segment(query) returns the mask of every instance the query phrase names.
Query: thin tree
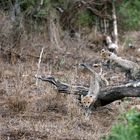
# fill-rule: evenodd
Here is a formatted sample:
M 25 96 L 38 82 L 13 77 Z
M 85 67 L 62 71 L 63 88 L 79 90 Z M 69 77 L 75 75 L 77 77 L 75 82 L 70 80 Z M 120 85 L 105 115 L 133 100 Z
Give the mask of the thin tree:
M 117 46 L 118 43 L 118 34 L 117 21 L 116 12 L 115 5 L 115 1 L 117 0 L 112 0 L 112 13 L 113 23 L 114 37 L 114 41 Z

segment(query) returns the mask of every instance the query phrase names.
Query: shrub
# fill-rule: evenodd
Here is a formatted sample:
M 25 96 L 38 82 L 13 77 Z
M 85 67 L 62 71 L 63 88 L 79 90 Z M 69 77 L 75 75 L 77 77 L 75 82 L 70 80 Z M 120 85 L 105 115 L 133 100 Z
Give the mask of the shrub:
M 92 13 L 88 10 L 85 10 L 81 11 L 78 15 L 78 17 L 76 23 L 79 27 L 79 25 L 82 27 L 88 26 L 87 27 L 92 25 L 93 23 L 94 18 Z
M 119 12 L 122 16 L 123 17 L 119 20 L 122 20 L 122 24 L 124 25 L 125 29 L 137 29 L 140 25 L 140 19 L 139 21 L 140 17 L 140 9 L 139 11 L 140 7 L 140 1 L 138 0 L 129 1 L 131 0 L 125 0 L 121 5 L 119 8 Z
M 121 122 L 113 126 L 111 132 L 107 137 L 103 138 L 103 140 L 140 140 L 140 113 L 134 110 L 130 110 L 128 113 L 124 114 L 121 118 Z

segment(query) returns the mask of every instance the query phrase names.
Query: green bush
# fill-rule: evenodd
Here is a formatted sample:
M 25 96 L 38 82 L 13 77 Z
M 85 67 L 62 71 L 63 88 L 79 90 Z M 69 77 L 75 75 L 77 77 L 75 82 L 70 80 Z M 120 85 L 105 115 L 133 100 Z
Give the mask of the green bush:
M 111 131 L 109 135 L 106 137 L 102 139 L 105 140 L 140 140 L 140 113 L 134 110 L 130 110 L 128 113 L 124 114 L 121 118 L 121 122 L 113 126 Z
M 123 17 L 119 20 L 122 20 L 123 26 L 124 24 L 125 29 L 137 29 L 140 25 L 140 0 L 125 0 L 121 5 L 119 8 L 119 12 L 122 16 Z
M 94 18 L 92 13 L 88 10 L 83 10 L 82 12 L 81 10 L 79 14 L 78 12 L 78 17 L 76 22 L 77 26 L 85 27 L 86 26 L 91 26 L 93 22 Z

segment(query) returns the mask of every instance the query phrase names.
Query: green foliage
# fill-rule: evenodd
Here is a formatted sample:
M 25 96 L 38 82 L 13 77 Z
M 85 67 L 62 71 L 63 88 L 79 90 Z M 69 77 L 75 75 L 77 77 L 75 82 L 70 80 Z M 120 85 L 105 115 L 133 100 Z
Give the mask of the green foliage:
M 110 135 L 105 138 L 102 139 L 107 140 L 140 140 L 140 113 L 134 110 L 130 110 L 129 112 L 125 114 L 120 118 L 121 120 L 121 122 L 113 126 Z
M 83 27 L 92 25 L 94 18 L 92 13 L 88 10 L 83 10 L 85 11 L 80 11 L 80 14 L 79 12 L 78 17 L 76 23 L 78 26 L 82 26 Z
M 140 24 L 140 19 L 139 21 L 140 17 L 140 0 L 125 0 L 121 5 L 119 9 L 119 13 L 124 17 L 120 20 L 122 20 L 123 24 L 126 29 L 134 29 L 138 28 L 138 27 Z
M 21 0 L 20 4 L 22 12 L 23 11 L 29 10 L 28 11 L 32 10 L 35 5 L 36 1 L 34 0 Z
M 20 6 L 21 6 L 22 11 L 28 14 L 33 14 L 37 17 L 45 17 L 47 15 L 48 11 L 49 10 L 50 10 L 51 5 L 51 1 L 49 0 L 44 0 L 44 1 L 43 5 L 40 5 L 40 1 L 36 0 L 21 0 Z M 41 6 L 40 8 L 39 10 L 39 6 Z

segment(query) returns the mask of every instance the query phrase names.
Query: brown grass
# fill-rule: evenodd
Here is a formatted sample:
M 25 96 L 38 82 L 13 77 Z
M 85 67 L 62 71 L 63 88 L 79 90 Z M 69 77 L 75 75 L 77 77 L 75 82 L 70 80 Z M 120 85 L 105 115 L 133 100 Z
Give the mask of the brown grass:
M 101 136 L 105 134 L 109 131 L 112 124 L 116 118 L 117 114 L 117 110 L 116 106 L 112 111 L 111 107 L 107 108 L 100 108 L 92 114 L 89 121 L 86 120 L 84 114 L 84 110 L 78 105 L 78 101 L 74 95 L 66 95 L 58 93 L 55 91 L 54 87 L 47 83 L 39 81 L 39 85 L 37 88 L 35 85 L 35 81 L 34 74 L 36 74 L 36 70 L 37 66 L 35 62 L 31 67 L 29 63 L 21 63 L 16 65 L 12 65 L 1 63 L 4 69 L 2 69 L 1 72 L 0 101 L 0 114 L 2 121 L 0 122 L 1 140 L 10 139 L 16 140 L 23 139 L 40 139 L 44 140 L 49 139 L 93 139 L 97 140 Z M 61 78 L 60 79 L 69 83 L 76 83 L 81 80 L 75 75 L 77 75 L 76 71 L 62 70 L 63 76 L 58 73 L 55 69 L 53 73 L 56 72 L 56 76 Z M 17 75 L 8 75 L 8 72 L 5 73 L 4 68 L 10 71 L 10 73 L 17 73 Z M 40 68 L 44 69 L 45 65 Z M 46 75 L 50 72 L 46 71 Z

